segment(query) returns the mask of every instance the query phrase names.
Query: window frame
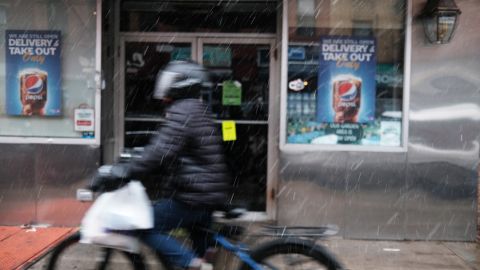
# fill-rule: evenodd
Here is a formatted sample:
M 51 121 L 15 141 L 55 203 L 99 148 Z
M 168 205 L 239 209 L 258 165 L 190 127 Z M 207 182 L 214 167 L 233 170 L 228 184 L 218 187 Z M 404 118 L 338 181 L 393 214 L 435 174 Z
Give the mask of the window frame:
M 288 81 L 288 49 L 289 45 L 288 16 L 288 0 L 283 0 L 282 23 L 281 61 L 281 86 L 280 125 L 280 143 L 279 147 L 281 151 L 292 152 L 307 152 L 323 150 L 326 151 L 341 151 L 364 152 L 407 152 L 408 146 L 408 129 L 409 111 L 410 89 L 411 58 L 412 34 L 412 7 L 411 0 L 406 0 L 405 35 L 404 61 L 403 80 L 402 121 L 402 129 L 401 146 L 350 145 L 346 144 L 327 145 L 325 144 L 303 144 L 287 143 L 287 101 L 288 91 L 287 87 Z

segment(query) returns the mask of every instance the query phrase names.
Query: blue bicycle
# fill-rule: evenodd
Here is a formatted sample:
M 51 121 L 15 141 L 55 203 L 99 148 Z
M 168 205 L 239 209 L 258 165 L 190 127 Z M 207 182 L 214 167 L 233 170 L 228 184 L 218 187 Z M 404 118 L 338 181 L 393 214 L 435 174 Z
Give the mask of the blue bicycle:
M 338 231 L 333 227 L 296 227 L 266 226 L 253 235 L 247 236 L 262 237 L 267 237 L 268 240 L 250 249 L 239 240 L 245 230 L 242 226 L 228 224 L 243 214 L 238 208 L 224 209 L 221 222 L 217 222 L 210 228 L 206 229 L 210 236 L 212 245 L 222 249 L 238 258 L 238 263 L 235 267 L 221 268 L 226 270 L 235 269 L 247 270 L 308 269 L 312 270 L 323 269 L 332 270 L 343 269 L 341 263 L 324 247 L 315 241 L 334 234 Z M 114 248 L 97 245 L 80 243 L 81 236 L 79 231 L 61 242 L 54 249 L 49 260 L 47 270 L 90 269 L 133 269 L 137 270 L 150 269 L 165 269 L 170 270 L 174 269 L 162 254 L 155 254 L 151 248 L 145 245 L 140 249 L 131 249 L 137 252 L 129 252 Z M 88 196 L 76 196 L 81 201 L 93 201 L 93 193 L 86 191 Z M 130 238 L 127 243 L 135 243 L 140 241 L 133 232 L 128 232 Z M 123 231 L 112 234 L 112 238 L 122 236 Z
M 324 238 L 336 233 L 335 227 L 296 227 L 266 226 L 253 236 L 269 237 L 269 240 L 251 249 L 238 240 L 245 228 L 239 226 L 234 226 L 222 223 L 216 230 L 209 229 L 217 246 L 239 258 L 239 270 L 268 270 L 286 269 L 290 270 L 301 269 L 326 269 L 331 270 L 344 269 L 338 259 L 315 240 Z M 78 232 L 61 242 L 53 251 L 47 267 L 48 270 L 89 269 L 163 269 L 170 270 L 174 269 L 162 255 L 153 253 L 148 247 L 138 253 L 131 253 L 112 248 L 84 244 L 80 243 L 80 233 Z M 226 218 L 236 217 L 235 214 L 225 213 Z M 222 269 L 231 269 L 223 267 Z

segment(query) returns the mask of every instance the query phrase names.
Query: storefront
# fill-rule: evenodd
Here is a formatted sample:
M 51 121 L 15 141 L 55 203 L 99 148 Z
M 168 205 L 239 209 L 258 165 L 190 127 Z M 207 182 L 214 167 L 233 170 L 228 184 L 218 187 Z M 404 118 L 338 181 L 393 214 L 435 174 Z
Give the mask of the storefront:
M 384 239 L 429 239 L 474 240 L 476 232 L 477 169 L 479 149 L 479 125 L 477 117 L 479 110 L 478 80 L 479 59 L 473 44 L 480 38 L 471 28 L 479 23 L 473 12 L 477 12 L 480 6 L 468 1 L 455 1 L 462 12 L 453 41 L 440 45 L 430 44 L 426 38 L 420 16 L 427 1 L 326 1 L 300 0 L 290 1 L 284 7 L 282 42 L 288 46 L 283 46 L 282 71 L 282 93 L 279 178 L 277 196 L 277 218 L 280 224 L 310 225 L 330 223 L 339 224 L 345 238 Z
M 475 31 L 480 6 L 465 0 L 456 1 L 462 12 L 453 40 L 448 44 L 432 45 L 427 42 L 419 16 L 426 1 L 307 0 L 223 1 L 155 1 L 112 1 L 48 1 L 39 5 L 37 24 L 22 18 L 22 9 L 15 3 L 0 4 L 6 15 L 4 26 L 6 55 L 3 59 L 5 70 L 4 102 L 0 104 L 2 126 L 0 136 L 3 159 L 11 165 L 2 169 L 0 175 L 17 181 L 0 180 L 0 189 L 4 197 L 0 207 L 0 222 L 12 224 L 32 222 L 54 224 L 73 224 L 80 219 L 82 208 L 67 219 L 49 214 L 62 199 L 73 198 L 76 189 L 87 181 L 87 177 L 98 164 L 110 162 L 145 144 L 163 123 L 162 110 L 150 99 L 156 75 L 169 61 L 191 59 L 204 65 L 212 72 L 212 90 L 201 94 L 204 101 L 210 104 L 219 129 L 226 123 L 235 125 L 235 139 L 224 141 L 229 163 L 235 174 L 235 193 L 231 200 L 248 208 L 251 220 L 276 220 L 279 224 L 304 225 L 337 224 L 345 238 L 474 240 L 476 228 L 476 169 L 479 153 L 479 80 L 476 75 L 480 69 L 479 57 L 475 47 L 480 37 Z M 12 78 L 11 72 L 24 67 L 13 53 L 29 42 L 44 48 L 58 41 L 62 57 L 45 56 L 56 68 L 48 71 L 48 97 L 43 116 L 13 110 L 8 100 L 16 98 L 19 107 L 26 105 L 18 85 L 22 77 Z M 10 209 L 21 202 L 29 202 L 32 207 L 22 215 L 12 216 Z M 34 39 L 42 35 L 41 41 L 28 41 L 29 34 Z M 35 170 L 19 170 L 30 165 Z

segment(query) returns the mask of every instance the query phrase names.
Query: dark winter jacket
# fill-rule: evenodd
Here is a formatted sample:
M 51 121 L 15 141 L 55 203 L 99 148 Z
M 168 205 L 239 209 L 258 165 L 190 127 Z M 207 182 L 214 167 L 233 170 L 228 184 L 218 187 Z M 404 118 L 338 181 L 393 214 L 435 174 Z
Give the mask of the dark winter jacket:
M 212 120 L 210 110 L 200 99 L 182 99 L 176 101 L 166 109 L 166 123 L 159 129 L 159 134 L 155 136 L 146 148 L 142 158 L 132 162 L 129 172 L 133 179 L 144 179 L 146 175 L 153 173 L 166 176 L 170 179 L 169 186 L 172 192 L 171 196 L 175 199 L 186 204 L 197 207 L 216 207 L 226 203 L 228 192 L 230 188 L 230 177 L 225 160 L 221 136 L 217 126 Z

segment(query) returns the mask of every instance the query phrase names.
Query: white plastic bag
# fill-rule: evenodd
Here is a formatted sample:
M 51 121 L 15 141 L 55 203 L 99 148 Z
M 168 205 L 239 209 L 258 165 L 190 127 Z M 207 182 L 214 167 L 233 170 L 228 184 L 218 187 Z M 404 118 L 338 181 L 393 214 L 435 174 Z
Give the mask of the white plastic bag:
M 107 192 L 100 195 L 85 215 L 81 223 L 81 243 L 96 244 L 117 248 L 131 252 L 137 252 L 139 248 L 139 242 L 136 237 L 110 232 L 113 230 L 121 230 L 123 231 L 153 228 L 153 209 L 143 186 L 139 181 L 131 181 L 125 186 L 112 192 Z

